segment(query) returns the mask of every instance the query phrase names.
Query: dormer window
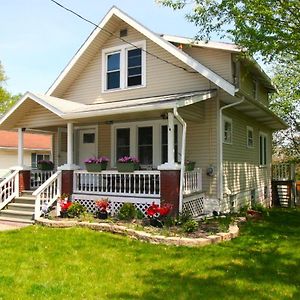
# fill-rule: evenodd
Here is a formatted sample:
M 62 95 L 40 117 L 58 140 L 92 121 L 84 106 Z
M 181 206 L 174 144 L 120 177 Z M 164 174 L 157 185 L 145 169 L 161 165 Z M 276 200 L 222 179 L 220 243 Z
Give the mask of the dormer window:
M 102 50 L 102 78 L 103 82 L 102 86 L 103 92 L 128 89 L 133 88 L 141 87 L 145 86 L 145 51 L 146 41 L 138 42 L 137 43 L 127 44 L 116 47 Z

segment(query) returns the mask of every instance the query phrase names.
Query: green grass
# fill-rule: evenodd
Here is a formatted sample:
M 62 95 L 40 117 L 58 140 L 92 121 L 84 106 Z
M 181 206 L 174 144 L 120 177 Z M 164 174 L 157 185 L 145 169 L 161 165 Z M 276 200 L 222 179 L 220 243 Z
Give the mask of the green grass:
M 201 248 L 178 247 L 147 244 L 124 237 L 80 228 L 64 229 L 54 229 L 35 226 L 28 227 L 20 230 L 0 233 L 0 299 L 148 299 L 300 299 L 300 210 L 273 210 L 263 222 L 248 223 L 242 227 L 241 236 L 233 241 Z

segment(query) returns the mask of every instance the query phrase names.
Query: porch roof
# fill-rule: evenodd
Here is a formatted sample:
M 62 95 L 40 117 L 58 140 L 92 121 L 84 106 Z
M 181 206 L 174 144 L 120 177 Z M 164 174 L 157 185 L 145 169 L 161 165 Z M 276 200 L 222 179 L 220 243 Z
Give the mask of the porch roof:
M 24 113 L 28 113 L 28 108 L 33 101 L 43 107 L 58 117 L 62 120 L 72 120 L 105 116 L 130 113 L 173 109 L 175 107 L 183 107 L 205 100 L 215 97 L 218 92 L 214 89 L 211 90 L 197 91 L 192 92 L 164 95 L 144 98 L 130 99 L 118 101 L 105 102 L 96 104 L 85 104 L 63 99 L 41 94 L 35 94 L 28 91 L 0 120 L 0 129 L 11 129 L 16 127 L 16 123 L 24 116 Z

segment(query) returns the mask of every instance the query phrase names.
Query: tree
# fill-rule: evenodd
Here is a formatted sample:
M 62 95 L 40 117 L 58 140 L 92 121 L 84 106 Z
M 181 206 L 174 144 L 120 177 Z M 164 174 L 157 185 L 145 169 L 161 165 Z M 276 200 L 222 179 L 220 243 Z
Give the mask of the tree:
M 286 121 L 289 126 L 287 130 L 276 132 L 274 136 L 274 150 L 277 155 L 282 155 L 286 158 L 293 159 L 300 158 L 300 71 L 300 62 L 293 62 L 288 58 L 281 60 L 281 63 L 276 64 L 274 68 L 274 74 L 273 81 L 279 92 L 271 97 L 270 108 L 279 116 Z
M 20 95 L 13 95 L 6 90 L 3 86 L 5 83 L 7 79 L 3 68 L 0 61 L 0 116 L 8 110 L 20 97 Z
M 210 39 L 212 33 L 218 33 L 220 36 L 229 38 L 238 45 L 246 48 L 250 55 L 257 53 L 261 54 L 265 60 L 269 61 L 283 57 L 287 55 L 294 60 L 300 61 L 300 0 L 196 0 L 155 0 L 161 4 L 176 9 L 189 8 L 192 4 L 191 12 L 186 15 L 187 19 L 199 28 L 197 39 Z

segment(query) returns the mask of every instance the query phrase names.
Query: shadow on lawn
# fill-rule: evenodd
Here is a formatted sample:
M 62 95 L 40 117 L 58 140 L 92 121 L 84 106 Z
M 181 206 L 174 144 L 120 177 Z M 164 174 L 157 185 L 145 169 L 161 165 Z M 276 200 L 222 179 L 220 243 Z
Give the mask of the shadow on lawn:
M 266 217 L 264 221 L 255 223 L 250 222 L 244 225 L 239 238 L 231 242 L 200 249 L 175 248 L 171 254 L 174 260 L 179 259 L 186 255 L 197 256 L 201 263 L 190 268 L 190 272 L 182 271 L 178 266 L 167 268 L 151 269 L 143 276 L 138 278 L 145 287 L 144 292 L 138 295 L 134 292 L 110 294 L 113 299 L 213 299 L 300 299 L 300 274 L 299 270 L 300 262 L 300 241 L 299 237 L 300 227 L 300 210 L 275 210 L 270 212 L 270 216 Z

